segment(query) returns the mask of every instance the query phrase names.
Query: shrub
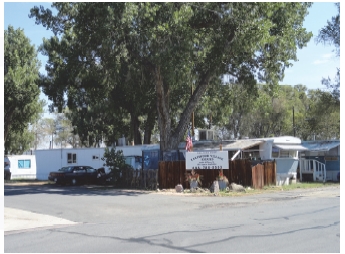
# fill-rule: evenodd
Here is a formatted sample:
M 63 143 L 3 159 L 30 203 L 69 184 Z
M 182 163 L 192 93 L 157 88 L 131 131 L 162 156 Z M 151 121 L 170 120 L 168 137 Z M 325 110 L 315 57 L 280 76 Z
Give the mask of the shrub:
M 112 182 L 115 186 L 115 184 L 120 182 L 121 176 L 121 171 L 125 166 L 125 158 L 123 154 L 123 151 L 121 150 L 116 151 L 116 146 L 115 148 L 111 148 L 109 151 L 109 148 L 105 148 L 104 154 L 102 158 L 101 159 L 106 162 L 102 165 L 107 167 L 111 170 L 112 176 Z

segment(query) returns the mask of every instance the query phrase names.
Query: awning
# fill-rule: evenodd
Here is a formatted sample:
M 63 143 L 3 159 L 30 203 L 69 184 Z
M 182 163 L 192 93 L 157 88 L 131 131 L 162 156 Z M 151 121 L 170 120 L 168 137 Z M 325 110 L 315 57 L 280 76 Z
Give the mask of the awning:
M 340 141 L 304 141 L 306 142 L 302 142 L 302 145 L 308 148 L 309 151 L 328 151 L 336 147 L 340 146 Z
M 278 144 L 274 144 L 273 146 L 278 148 L 282 150 L 291 150 L 304 151 L 309 149 L 299 144 L 290 144 L 292 145 L 284 144 L 285 145 Z
M 223 150 L 235 151 L 242 150 L 246 150 L 258 145 L 259 145 L 264 142 L 260 140 L 236 140 L 235 142 L 228 144 L 227 145 L 224 141 L 223 148 Z

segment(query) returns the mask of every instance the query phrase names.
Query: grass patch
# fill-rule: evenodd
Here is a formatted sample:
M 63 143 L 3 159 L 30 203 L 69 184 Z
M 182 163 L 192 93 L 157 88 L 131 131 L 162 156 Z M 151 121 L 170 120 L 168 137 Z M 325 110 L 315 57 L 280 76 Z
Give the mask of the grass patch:
M 314 182 L 299 182 L 295 184 L 294 184 L 278 186 L 265 186 L 261 189 L 246 188 L 246 192 L 220 191 L 219 194 L 221 196 L 235 196 L 253 195 L 257 194 L 274 192 L 285 191 L 289 191 L 297 189 L 310 189 L 314 188 L 331 187 L 339 187 L 341 183 L 337 182 L 328 182 L 324 183 Z

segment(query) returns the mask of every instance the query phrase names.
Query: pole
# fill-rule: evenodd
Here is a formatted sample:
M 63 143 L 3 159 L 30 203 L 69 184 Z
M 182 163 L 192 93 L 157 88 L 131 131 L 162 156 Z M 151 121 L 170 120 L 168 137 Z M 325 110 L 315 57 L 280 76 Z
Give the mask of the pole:
M 294 137 L 296 137 L 295 124 L 294 111 L 294 105 L 293 108 L 293 127 Z
M 192 113 L 191 119 L 192 117 L 192 140 L 194 136 L 194 110 Z M 191 97 L 193 94 L 193 83 L 191 86 Z

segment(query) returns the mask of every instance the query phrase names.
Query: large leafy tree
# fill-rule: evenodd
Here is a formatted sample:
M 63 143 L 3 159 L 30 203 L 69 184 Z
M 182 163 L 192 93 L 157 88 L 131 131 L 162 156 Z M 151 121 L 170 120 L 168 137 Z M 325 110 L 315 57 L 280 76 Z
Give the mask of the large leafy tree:
M 280 95 L 279 91 L 273 95 L 268 92 L 267 86 L 262 86 L 259 90 L 259 96 L 256 100 L 252 102 L 252 108 L 250 112 L 244 120 L 249 127 L 248 130 L 249 136 L 254 137 L 281 136 L 280 135 L 285 132 L 284 126 L 285 124 L 284 120 L 286 119 L 286 108 L 284 100 Z
M 331 93 L 322 91 L 318 89 L 316 90 L 310 90 L 308 93 L 309 103 L 305 115 L 306 124 L 305 128 L 309 135 L 306 136 L 305 139 L 316 139 L 320 140 L 335 139 L 340 139 L 340 109 L 339 102 Z
M 108 143 L 114 143 L 118 137 L 124 135 L 132 139 L 136 144 L 141 143 L 140 129 L 144 129 L 144 143 L 149 143 L 151 134 L 155 121 L 156 110 L 154 92 L 154 88 L 146 85 L 152 82 L 150 75 L 143 67 L 125 57 L 121 57 L 122 51 L 108 41 L 108 30 L 100 37 L 94 37 L 89 41 L 89 35 L 73 33 L 79 31 L 74 27 L 73 32 L 68 27 L 63 31 L 53 29 L 56 34 L 62 33 L 61 38 L 53 37 L 47 40 L 45 38 L 40 49 L 42 53 L 48 56 L 49 60 L 46 68 L 48 75 L 42 78 L 41 85 L 45 94 L 53 101 L 53 105 L 60 113 L 66 105 L 72 112 L 73 124 L 77 126 L 77 131 L 84 146 L 92 146 L 98 143 L 102 133 L 105 137 Z M 94 13 L 102 10 L 108 4 L 99 4 L 95 6 L 73 4 L 67 4 L 69 14 L 73 15 L 73 10 L 80 8 L 89 13 L 96 20 L 100 18 Z M 140 123 L 139 118 L 144 115 L 145 121 Z M 67 94 L 67 101 L 64 100 Z
M 291 65 L 290 60 L 296 60 L 296 50 L 305 46 L 312 36 L 301 26 L 311 3 L 251 3 L 247 2 L 225 3 L 212 2 L 208 3 L 152 3 L 148 2 L 135 3 L 53 3 L 58 12 L 56 16 L 48 9 L 36 7 L 31 10 L 31 17 L 35 17 L 38 24 L 42 24 L 57 34 L 63 35 L 60 42 L 56 36 L 50 40 L 50 45 L 57 45 L 50 49 L 46 47 L 47 53 L 51 54 L 50 59 L 56 56 L 53 67 L 57 69 L 63 67 L 59 76 L 54 75 L 54 84 L 66 84 L 57 87 L 55 93 L 59 92 L 60 96 L 55 98 L 63 99 L 62 92 L 66 92 L 68 82 L 68 99 L 72 98 L 71 91 L 77 91 L 88 86 L 95 91 L 89 96 L 98 97 L 100 90 L 105 98 L 110 98 L 111 91 L 118 87 L 121 91 L 132 87 L 136 91 L 141 91 L 139 84 L 133 86 L 128 82 L 120 82 L 123 68 L 134 67 L 134 71 L 126 74 L 136 73 L 140 70 L 147 75 L 149 82 L 144 83 L 142 96 L 144 105 L 151 105 L 145 96 L 151 97 L 154 90 L 161 145 L 161 150 L 176 149 L 185 132 L 192 113 L 211 84 L 216 84 L 220 77 L 226 74 L 231 76 L 234 83 L 254 85 L 256 80 L 262 81 L 270 85 L 277 85 L 278 81 L 283 79 L 285 68 Z M 193 94 L 181 100 L 181 90 L 187 95 L 193 85 Z M 181 113 L 176 115 L 177 107 Z
M 247 87 L 245 83 L 241 85 L 232 85 L 230 90 L 230 94 L 227 99 L 231 102 L 228 103 L 232 106 L 231 113 L 228 118 L 229 121 L 227 125 L 230 131 L 234 138 L 240 138 L 244 136 L 248 136 L 249 132 L 252 127 L 252 123 L 249 119 L 248 116 L 253 109 L 253 106 L 256 105 L 257 100 L 260 93 L 258 93 L 258 87 L 254 86 L 255 90 L 254 88 L 248 89 L 248 85 Z
M 40 90 L 38 85 L 39 77 L 39 70 L 40 64 L 37 58 L 37 54 L 34 46 L 30 44 L 30 40 L 25 35 L 22 29 L 15 29 L 10 25 L 5 31 L 4 48 L 4 132 L 5 152 L 18 152 L 29 148 L 35 136 L 31 134 L 28 141 L 28 128 L 30 123 L 34 123 L 42 110 L 43 102 L 39 101 Z M 20 140 L 24 141 L 21 144 Z
M 262 137 L 288 135 L 299 137 L 303 140 L 321 139 L 322 140 L 340 137 L 340 108 L 336 98 L 332 97 L 332 93 L 319 90 L 308 90 L 306 86 L 302 85 L 291 86 L 287 85 L 278 86 L 273 93 L 269 90 L 267 85 L 260 86 L 258 96 L 255 101 L 251 104 L 251 109 L 242 119 L 243 123 L 238 132 L 242 135 L 247 135 L 251 137 Z
M 335 4 L 339 13 L 336 16 L 332 17 L 332 21 L 327 21 L 327 25 L 321 29 L 320 28 L 319 33 L 315 39 L 317 43 L 329 44 L 335 46 L 335 53 L 338 58 L 340 55 L 340 2 Z M 333 81 L 328 77 L 322 79 L 322 84 L 326 86 L 328 88 L 332 90 L 332 94 L 336 99 L 340 99 L 340 70 L 338 67 L 337 72 L 335 78 Z
M 321 29 L 320 28 L 319 33 L 315 39 L 317 43 L 329 44 L 335 46 L 335 52 L 336 56 L 340 57 L 340 2 L 334 4 L 337 6 L 338 13 L 336 16 L 332 17 L 331 21 L 327 21 L 327 25 Z

